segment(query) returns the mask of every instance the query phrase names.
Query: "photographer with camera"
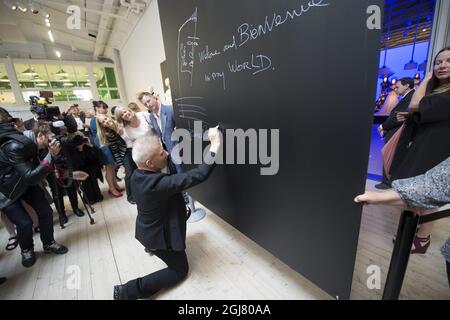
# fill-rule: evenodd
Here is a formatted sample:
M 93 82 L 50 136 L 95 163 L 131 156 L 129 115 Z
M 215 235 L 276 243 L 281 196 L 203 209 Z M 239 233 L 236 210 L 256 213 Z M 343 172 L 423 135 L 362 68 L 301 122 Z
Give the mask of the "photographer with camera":
M 83 136 L 77 135 L 70 135 L 77 131 L 76 123 L 71 115 L 64 115 L 62 121 L 54 121 L 50 123 L 52 132 L 56 135 L 52 138 L 61 144 L 61 151 L 54 160 L 55 169 L 47 177 L 55 204 L 59 217 L 61 227 L 69 221 L 65 211 L 63 196 L 67 193 L 74 214 L 80 217 L 84 216 L 84 212 L 78 207 L 78 201 L 76 185 L 73 179 L 73 155 L 76 151 L 76 147 L 87 142 Z M 28 131 L 24 132 L 24 134 L 33 139 L 32 132 Z
M 6 110 L 0 107 L 0 208 L 17 228 L 17 234 L 22 256 L 22 266 L 31 267 L 37 260 L 34 251 L 32 221 L 21 202 L 22 199 L 35 210 L 39 218 L 40 232 L 40 237 L 43 244 L 44 251 L 48 253 L 64 254 L 68 251 L 66 247 L 55 242 L 53 226 L 53 212 L 47 200 L 41 183 L 53 168 L 53 160 L 59 153 L 61 148 L 58 141 L 50 141 L 54 135 L 47 124 L 37 125 L 34 130 L 36 140 L 32 141 L 12 127 L 12 118 Z M 48 155 L 41 162 L 38 157 L 38 150 L 49 149 Z

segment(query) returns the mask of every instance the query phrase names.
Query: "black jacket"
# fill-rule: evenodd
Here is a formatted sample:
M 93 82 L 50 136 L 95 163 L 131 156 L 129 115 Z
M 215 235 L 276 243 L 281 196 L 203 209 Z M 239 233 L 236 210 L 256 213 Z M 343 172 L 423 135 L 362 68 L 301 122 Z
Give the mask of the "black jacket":
M 137 204 L 138 214 L 136 220 L 136 239 L 147 248 L 165 250 L 182 251 L 185 249 L 186 229 L 186 206 L 181 193 L 184 190 L 194 186 L 206 180 L 213 169 L 214 165 L 203 164 L 187 172 L 170 175 L 141 170 L 139 169 L 135 170 L 131 178 L 131 184 L 133 187 L 133 196 Z
M 394 165 L 393 180 L 407 178 L 423 174 L 443 161 L 450 156 L 450 91 L 439 94 L 426 96 L 421 100 L 418 113 L 416 113 L 403 133 L 395 154 L 393 164 Z M 399 148 L 403 148 L 402 152 L 398 152 Z M 412 130 L 407 130 L 409 126 Z
M 391 112 L 389 116 L 382 125 L 384 132 L 385 130 L 384 137 L 384 142 L 387 143 L 390 139 L 397 131 L 401 127 L 402 123 L 397 121 L 396 116 L 396 112 L 407 112 L 408 108 L 415 90 L 411 90 L 407 95 L 402 98 L 402 99 L 397 105 Z
M 38 151 L 35 142 L 27 138 L 21 133 L 12 127 L 9 123 L 0 124 L 0 208 L 3 208 L 20 198 L 25 192 L 29 186 L 39 184 L 49 172 L 49 166 L 40 163 L 38 156 Z

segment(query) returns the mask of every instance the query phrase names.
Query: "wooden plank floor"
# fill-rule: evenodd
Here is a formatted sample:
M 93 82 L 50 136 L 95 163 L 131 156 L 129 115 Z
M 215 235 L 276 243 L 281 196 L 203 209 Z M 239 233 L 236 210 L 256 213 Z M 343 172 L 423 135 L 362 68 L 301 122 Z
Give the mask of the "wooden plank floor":
M 95 225 L 90 225 L 87 217 L 78 218 L 68 210 L 69 222 L 65 229 L 61 229 L 55 218 L 55 239 L 69 247 L 69 252 L 64 256 L 44 255 L 39 237 L 35 234 L 35 248 L 39 259 L 30 270 L 21 266 L 19 248 L 11 252 L 5 251 L 7 234 L 4 228 L 0 228 L 0 275 L 8 277 L 8 281 L 0 287 L 0 299 L 112 299 L 112 286 L 160 269 L 166 266 L 159 259 L 144 252 L 143 248 L 134 238 L 134 226 L 137 208 L 127 203 L 126 197 L 116 199 L 105 196 L 105 201 L 95 205 Z M 190 265 L 190 273 L 186 280 L 172 289 L 161 292 L 154 298 L 159 299 L 333 299 L 323 291 L 208 210 L 207 215 L 202 221 L 188 225 L 187 244 L 187 253 Z M 373 264 L 380 266 L 383 287 L 392 249 L 391 235 L 395 233 L 399 215 L 396 210 L 388 207 L 369 207 L 364 209 L 352 290 L 351 299 L 380 299 L 383 290 L 369 290 L 366 285 L 367 276 L 366 267 Z M 446 219 L 436 226 L 429 254 L 411 257 L 401 299 L 450 299 L 450 291 L 446 282 L 445 263 L 438 249 L 450 233 L 450 220 Z M 73 277 L 79 272 L 80 278 Z M 70 208 L 69 202 L 65 208 Z
M 396 234 L 401 212 L 401 209 L 395 207 L 382 205 L 371 205 L 364 207 L 363 212 L 352 288 L 351 299 L 381 299 L 393 248 L 392 237 Z M 436 221 L 431 238 L 431 244 L 426 254 L 415 254 L 410 256 L 407 271 L 399 299 L 450 299 L 450 290 L 446 273 L 445 261 L 440 251 L 442 245 L 450 235 L 450 217 Z M 369 289 L 366 283 L 369 276 L 367 268 L 372 265 L 380 266 L 381 274 L 381 289 Z M 366 188 L 374 190 L 375 182 L 368 180 Z

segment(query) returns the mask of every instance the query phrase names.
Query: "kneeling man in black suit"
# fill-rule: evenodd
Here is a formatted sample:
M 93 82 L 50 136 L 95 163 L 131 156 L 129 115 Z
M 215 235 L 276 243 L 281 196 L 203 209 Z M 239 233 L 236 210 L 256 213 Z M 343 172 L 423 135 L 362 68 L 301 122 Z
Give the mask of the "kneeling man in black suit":
M 196 168 L 186 172 L 171 175 L 161 172 L 166 170 L 168 154 L 164 149 L 159 138 L 155 136 L 145 137 L 136 140 L 133 146 L 132 157 L 138 168 L 133 174 L 131 178 L 134 200 L 136 201 L 138 213 L 136 221 L 135 238 L 145 247 L 167 264 L 167 268 L 163 269 L 140 278 L 132 280 L 123 285 L 114 286 L 114 299 L 139 299 L 148 298 L 160 290 L 171 286 L 183 280 L 188 275 L 188 263 L 185 251 L 186 227 L 187 214 L 184 200 L 181 192 L 206 180 L 213 169 L 214 165 L 209 165 L 220 148 L 220 134 L 217 127 L 209 129 L 208 135 L 211 142 L 209 157 L 205 162 Z

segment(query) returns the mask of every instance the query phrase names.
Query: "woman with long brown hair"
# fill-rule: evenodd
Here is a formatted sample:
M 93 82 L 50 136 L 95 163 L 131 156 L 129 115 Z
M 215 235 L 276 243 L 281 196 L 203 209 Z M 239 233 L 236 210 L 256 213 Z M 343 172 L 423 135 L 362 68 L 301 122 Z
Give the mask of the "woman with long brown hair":
M 414 94 L 411 101 L 407 118 L 407 124 L 410 128 L 407 132 L 403 145 L 398 146 L 395 158 L 398 158 L 397 153 L 401 155 L 401 159 L 394 159 L 395 167 L 392 172 L 392 180 L 414 177 L 423 174 L 450 156 L 450 47 L 446 47 L 439 52 L 434 60 L 433 71 L 428 74 Z M 430 245 L 430 238 L 432 223 L 422 224 L 414 240 L 414 247 L 411 253 L 425 253 Z M 400 113 L 398 120 L 406 120 Z

